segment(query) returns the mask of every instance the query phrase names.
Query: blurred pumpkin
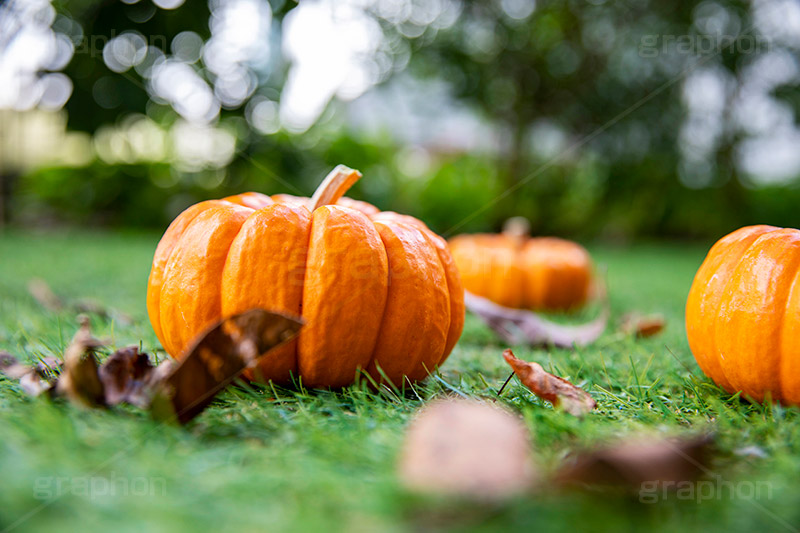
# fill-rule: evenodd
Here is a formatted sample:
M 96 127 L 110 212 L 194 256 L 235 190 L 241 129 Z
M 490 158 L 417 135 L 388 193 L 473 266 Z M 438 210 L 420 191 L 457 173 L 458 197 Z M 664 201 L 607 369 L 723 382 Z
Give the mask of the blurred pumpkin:
M 758 402 L 768 398 L 788 404 L 800 405 L 800 269 L 800 230 L 759 225 L 742 228 L 722 238 L 713 246 L 696 274 L 688 296 L 685 320 L 690 348 L 703 372 L 719 385 L 731 393 L 740 391 Z
M 553 311 L 568 310 L 582 306 L 587 300 L 592 279 L 592 268 L 590 256 L 584 248 L 575 242 L 552 237 L 542 237 L 532 238 L 528 236 L 529 224 L 525 218 L 515 217 L 506 222 L 502 234 L 480 234 L 456 236 L 448 242 L 466 290 L 506 307 Z
M 461 334 L 464 317 L 463 288 L 445 241 L 413 217 L 381 211 L 370 204 L 342 197 L 362 174 L 341 165 L 331 172 L 310 199 L 286 195 L 268 196 L 253 192 L 191 205 L 170 224 L 156 250 L 148 285 L 147 306 L 152 325 L 166 352 L 179 359 L 196 336 L 219 319 L 257 306 L 301 316 L 307 322 L 298 339 L 261 359 L 248 378 L 286 382 L 294 374 L 310 387 L 341 387 L 353 382 L 360 367 L 379 380 L 382 374 L 398 385 L 405 375 L 416 381 L 444 362 Z

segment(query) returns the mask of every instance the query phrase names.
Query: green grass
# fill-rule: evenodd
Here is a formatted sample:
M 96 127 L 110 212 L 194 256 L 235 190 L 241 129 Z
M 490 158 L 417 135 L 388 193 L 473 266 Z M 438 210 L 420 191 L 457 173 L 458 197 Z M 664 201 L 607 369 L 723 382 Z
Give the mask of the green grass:
M 410 395 L 404 399 L 355 386 L 342 392 L 280 390 L 232 388 L 186 428 L 159 425 L 138 409 L 88 410 L 25 396 L 14 382 L 0 377 L 0 530 L 11 527 L 23 531 L 121 530 L 188 531 L 200 529 L 292 531 L 523 530 L 527 531 L 620 530 L 782 530 L 800 525 L 800 496 L 794 489 L 800 469 L 800 420 L 797 409 L 747 404 L 722 392 L 702 375 L 688 350 L 683 325 L 683 303 L 706 247 L 673 244 L 593 249 L 597 261 L 606 266 L 614 322 L 626 311 L 661 312 L 667 317 L 667 330 L 656 338 L 638 341 L 616 333 L 614 326 L 593 346 L 573 351 L 515 348 L 519 357 L 538 362 L 588 389 L 598 402 L 598 410 L 581 420 L 554 410 L 512 381 L 500 400 L 523 417 L 535 447 L 536 459 L 544 471 L 553 471 L 572 450 L 641 431 L 670 436 L 716 431 L 719 450 L 710 469 L 725 481 L 758 482 L 770 488 L 757 499 L 723 497 L 712 501 L 680 500 L 673 495 L 654 504 L 643 504 L 635 498 L 597 492 L 565 493 L 546 489 L 501 505 L 485 506 L 408 494 L 396 482 L 395 465 L 406 425 L 423 402 Z M 95 334 L 111 338 L 115 347 L 142 342 L 148 352 L 158 347 L 144 308 L 145 284 L 157 235 L 91 233 L 39 234 L 15 233 L 0 235 L 0 348 L 29 360 L 61 353 L 77 327 L 74 314 L 45 312 L 27 293 L 27 280 L 40 276 L 66 299 L 93 298 L 134 318 L 130 326 L 94 318 Z M 469 317 L 464 335 L 438 379 L 430 379 L 418 389 L 425 401 L 452 394 L 489 398 L 510 373 L 501 357 L 503 346 L 473 317 Z M 764 450 L 765 458 L 742 457 L 734 452 L 750 445 Z M 109 479 L 117 494 L 104 489 Z

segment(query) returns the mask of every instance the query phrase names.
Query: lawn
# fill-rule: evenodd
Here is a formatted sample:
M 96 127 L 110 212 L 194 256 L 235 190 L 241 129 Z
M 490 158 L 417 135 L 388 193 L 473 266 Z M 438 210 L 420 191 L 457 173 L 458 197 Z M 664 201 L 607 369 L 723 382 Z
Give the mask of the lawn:
M 515 353 L 582 385 L 598 401 L 598 409 L 581 420 L 555 410 L 512 380 L 499 400 L 524 418 L 536 450 L 536 460 L 544 471 L 553 471 L 571 451 L 642 431 L 671 437 L 715 431 L 718 443 L 710 479 L 756 483 L 769 488 L 753 499 L 722 490 L 711 500 L 682 499 L 670 494 L 656 503 L 641 503 L 637 497 L 595 491 L 565 492 L 544 489 L 502 504 L 479 505 L 406 493 L 395 479 L 395 466 L 406 426 L 423 402 L 412 395 L 402 398 L 356 386 L 340 392 L 232 387 L 187 428 L 159 425 L 138 409 L 84 410 L 66 404 L 27 398 L 15 383 L 0 376 L 0 530 L 39 531 L 111 530 L 118 531 L 268 530 L 277 531 L 537 530 L 541 531 L 608 530 L 792 530 L 800 526 L 800 495 L 795 489 L 800 471 L 800 417 L 797 409 L 747 404 L 721 391 L 702 375 L 688 349 L 683 326 L 683 304 L 707 245 L 656 244 L 623 248 L 596 247 L 592 251 L 598 263 L 606 268 L 613 316 L 611 328 L 593 346 L 572 351 L 515 348 Z M 65 300 L 91 298 L 112 309 L 111 319 L 93 318 L 96 335 L 112 339 L 114 348 L 141 342 L 150 354 L 159 346 L 147 320 L 144 300 L 147 275 L 158 235 L 97 233 L 34 234 L 13 232 L 0 235 L 0 348 L 28 360 L 61 353 L 77 327 L 74 313 L 45 311 L 26 291 L 29 278 L 43 278 Z M 501 358 L 503 346 L 474 317 L 468 316 L 464 335 L 439 376 L 427 380 L 418 390 L 424 401 L 450 394 L 491 399 L 510 371 Z M 624 311 L 663 312 L 668 324 L 662 335 L 639 341 L 616 332 L 616 323 Z M 118 323 L 122 312 L 132 317 L 132 323 Z

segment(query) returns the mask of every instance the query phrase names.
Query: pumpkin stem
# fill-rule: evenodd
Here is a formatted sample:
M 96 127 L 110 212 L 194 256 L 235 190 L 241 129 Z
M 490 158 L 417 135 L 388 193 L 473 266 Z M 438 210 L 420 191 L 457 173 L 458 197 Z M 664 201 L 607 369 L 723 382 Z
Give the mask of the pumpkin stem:
M 515 216 L 506 220 L 503 226 L 502 233 L 505 235 L 521 242 L 530 235 L 530 223 L 527 218 L 520 216 Z
M 324 205 L 328 205 L 335 204 L 346 192 L 353 184 L 361 178 L 362 174 L 358 171 L 350 168 L 344 165 L 338 165 L 330 172 L 318 187 L 311 198 L 311 209 L 312 211 Z

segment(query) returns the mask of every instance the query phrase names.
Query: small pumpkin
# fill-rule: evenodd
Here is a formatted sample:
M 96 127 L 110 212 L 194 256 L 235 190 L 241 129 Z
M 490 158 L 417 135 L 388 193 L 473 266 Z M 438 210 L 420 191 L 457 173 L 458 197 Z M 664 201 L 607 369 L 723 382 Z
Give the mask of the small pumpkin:
M 730 393 L 740 391 L 758 402 L 768 398 L 788 404 L 800 405 L 800 274 L 800 230 L 762 225 L 743 227 L 720 239 L 710 250 L 695 277 L 688 296 L 685 316 L 688 341 L 693 354 L 703 372 Z
M 307 322 L 297 340 L 264 357 L 247 377 L 286 382 L 293 375 L 312 387 L 343 387 L 353 382 L 360 367 L 380 381 L 382 375 L 399 385 L 405 375 L 416 381 L 444 362 L 461 334 L 464 318 L 463 287 L 445 241 L 414 217 L 382 211 L 367 203 L 346 198 L 342 196 L 362 175 L 341 165 L 331 172 L 310 199 L 286 195 L 269 196 L 254 192 L 199 203 L 188 208 L 171 223 L 156 249 L 148 285 L 147 306 L 152 325 L 167 353 L 179 358 L 193 339 L 213 322 L 256 306 L 301 316 Z
M 470 292 L 506 307 L 553 311 L 567 310 L 579 307 L 587 301 L 592 280 L 592 266 L 589 254 L 583 247 L 572 241 L 551 237 L 528 238 L 528 220 L 516 217 L 508 220 L 501 234 L 480 234 L 455 236 L 449 243 L 453 257 L 459 269 L 465 289 Z

